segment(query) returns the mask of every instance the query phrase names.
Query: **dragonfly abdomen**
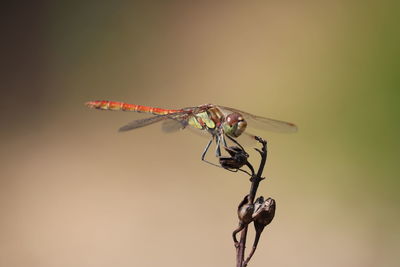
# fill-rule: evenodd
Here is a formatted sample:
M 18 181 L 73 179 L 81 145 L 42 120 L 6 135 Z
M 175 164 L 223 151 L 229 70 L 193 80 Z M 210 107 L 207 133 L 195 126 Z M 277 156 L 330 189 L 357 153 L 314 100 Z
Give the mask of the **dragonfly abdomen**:
M 90 101 L 85 104 L 90 108 L 105 110 L 113 110 L 132 111 L 137 112 L 150 113 L 156 115 L 165 115 L 167 114 L 179 112 L 181 110 L 165 109 L 145 106 L 125 103 L 123 102 L 99 100 L 97 101 Z

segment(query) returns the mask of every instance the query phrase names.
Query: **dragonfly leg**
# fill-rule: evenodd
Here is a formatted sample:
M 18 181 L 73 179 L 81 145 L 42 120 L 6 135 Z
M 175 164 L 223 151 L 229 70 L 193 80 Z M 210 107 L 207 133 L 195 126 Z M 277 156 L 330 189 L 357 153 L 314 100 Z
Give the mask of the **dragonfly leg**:
M 202 161 L 205 161 L 205 157 L 213 140 L 213 137 L 208 143 L 204 151 L 203 152 L 201 157 Z
M 210 146 L 214 139 L 214 136 L 208 143 L 201 157 L 201 160 L 209 164 L 217 167 L 222 168 L 222 166 L 216 164 L 208 161 L 208 160 L 205 159 L 205 157 L 208 151 Z
M 219 157 L 222 155 L 221 152 L 220 146 L 221 144 L 221 139 L 220 135 L 217 135 L 216 138 L 216 156 Z
M 225 137 L 225 135 L 223 134 L 221 134 L 221 138 L 223 142 L 224 147 L 228 147 L 227 144 Z
M 228 135 L 227 136 L 228 138 L 237 145 L 244 151 L 245 151 L 243 147 L 241 147 L 243 146 L 239 144 L 241 143 L 239 143 L 233 138 Z
M 205 157 L 214 139 L 214 136 L 208 143 L 203 153 L 202 152 L 201 160 L 211 165 L 221 168 L 223 168 L 221 165 L 218 165 L 209 161 L 205 159 Z M 220 146 L 221 138 L 220 136 L 216 136 L 217 149 L 216 150 L 217 157 L 220 157 L 221 155 Z M 250 175 L 248 172 L 240 168 L 235 170 L 227 168 L 224 168 L 225 169 L 229 171 L 234 172 L 240 171 L 244 172 L 249 175 Z M 226 143 L 225 139 L 222 137 L 223 142 L 225 147 L 227 146 Z M 231 140 L 233 141 L 239 145 L 241 147 L 235 140 Z

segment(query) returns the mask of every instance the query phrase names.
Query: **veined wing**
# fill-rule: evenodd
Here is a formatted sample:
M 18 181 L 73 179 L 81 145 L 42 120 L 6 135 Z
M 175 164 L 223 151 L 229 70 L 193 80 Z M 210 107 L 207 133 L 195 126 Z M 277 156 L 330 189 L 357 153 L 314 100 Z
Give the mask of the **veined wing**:
M 171 119 L 170 118 L 168 119 L 163 121 L 161 127 L 163 132 L 167 133 L 171 133 L 176 132 L 183 129 L 188 125 L 187 120 Z
M 120 128 L 119 129 L 120 132 L 127 131 L 139 128 L 153 124 L 162 121 L 176 118 L 186 114 L 185 112 L 179 112 L 162 115 L 159 115 L 152 117 L 141 119 L 135 120 L 125 125 Z
M 272 132 L 292 133 L 297 132 L 298 128 L 295 124 L 283 121 L 273 119 L 255 115 L 251 114 L 247 112 L 232 108 L 228 107 L 220 106 L 218 106 L 224 110 L 232 111 L 233 112 L 237 112 L 243 115 L 248 123 L 248 126 L 251 127 L 263 130 L 274 131 Z

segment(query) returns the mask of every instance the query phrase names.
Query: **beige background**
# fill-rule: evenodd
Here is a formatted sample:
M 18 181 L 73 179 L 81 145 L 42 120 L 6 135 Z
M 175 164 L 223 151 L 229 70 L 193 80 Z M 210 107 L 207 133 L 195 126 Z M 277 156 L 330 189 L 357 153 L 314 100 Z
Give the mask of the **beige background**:
M 185 131 L 170 135 L 163 134 L 156 125 L 124 134 L 117 133 L 118 126 L 144 116 L 139 114 L 87 110 L 82 104 L 87 100 L 108 99 L 167 108 L 175 108 L 211 103 L 235 107 L 256 114 L 294 122 L 299 125 L 300 131 L 294 135 L 259 133 L 269 141 L 269 159 L 264 173 L 269 179 L 261 184 L 259 194 L 277 199 L 277 211 L 275 219 L 263 236 L 251 266 L 396 266 L 399 261 L 399 132 L 399 24 L 395 4 L 380 2 L 351 3 L 347 1 L 261 1 L 237 4 L 224 2 L 189 4 L 182 1 L 147 4 L 118 2 L 112 3 L 62 1 L 58 3 L 35 3 L 4 8 L 5 46 L 2 63 L 2 92 L 0 146 L 0 267 L 136 266 L 234 266 L 235 251 L 231 239 L 231 232 L 236 226 L 236 206 L 249 189 L 248 179 L 244 175 L 231 173 L 203 164 L 199 158 L 207 140 Z

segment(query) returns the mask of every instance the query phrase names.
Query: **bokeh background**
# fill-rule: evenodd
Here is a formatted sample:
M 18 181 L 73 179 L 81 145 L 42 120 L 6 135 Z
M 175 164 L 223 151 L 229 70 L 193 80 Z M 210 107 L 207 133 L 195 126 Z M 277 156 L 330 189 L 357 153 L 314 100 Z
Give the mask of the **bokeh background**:
M 163 134 L 157 125 L 124 134 L 117 133 L 118 127 L 134 119 L 143 118 L 142 114 L 87 110 L 82 104 L 88 100 L 107 99 L 168 108 L 175 108 L 211 103 L 235 107 L 259 115 L 295 122 L 301 130 L 296 134 L 259 133 L 269 141 L 269 157 L 264 175 L 269 178 L 259 187 L 259 194 L 277 199 L 277 213 L 275 219 L 263 236 L 250 266 L 398 266 L 400 245 L 399 210 L 400 93 L 398 4 L 394 1 L 290 1 L 219 2 L 205 1 L 194 3 L 179 1 L 124 2 L 116 1 L 34 1 L 2 5 L 1 117 L 0 146 L 0 265 L 9 267 L 126 266 L 234 266 L 235 253 L 230 234 L 237 224 L 236 206 L 249 189 L 247 176 L 227 172 L 200 162 L 200 155 L 207 140 L 185 131 L 174 134 Z M 257 161 L 255 153 L 250 158 Z

